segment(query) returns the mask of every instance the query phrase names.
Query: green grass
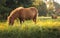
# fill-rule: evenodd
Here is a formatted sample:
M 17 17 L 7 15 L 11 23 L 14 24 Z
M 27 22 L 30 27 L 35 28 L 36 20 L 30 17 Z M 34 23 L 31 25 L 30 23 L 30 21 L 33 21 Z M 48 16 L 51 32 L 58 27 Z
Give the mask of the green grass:
M 37 23 L 38 24 L 33 24 L 35 23 L 31 20 L 29 21 L 25 21 L 22 25 L 19 23 L 20 22 L 16 20 L 13 26 L 9 26 L 7 22 L 0 22 L 0 38 L 60 38 L 60 18 L 56 19 L 47 18 L 43 19 L 45 18 L 38 18 Z

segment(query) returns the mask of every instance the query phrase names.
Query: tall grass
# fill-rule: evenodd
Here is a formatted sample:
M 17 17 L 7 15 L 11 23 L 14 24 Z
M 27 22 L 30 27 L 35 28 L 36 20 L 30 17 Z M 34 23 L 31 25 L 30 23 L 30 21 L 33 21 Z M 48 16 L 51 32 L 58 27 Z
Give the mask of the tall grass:
M 19 23 L 20 22 L 16 20 L 13 26 L 10 26 L 6 23 L 8 22 L 0 22 L 0 38 L 60 38 L 60 18 L 56 19 L 52 19 L 50 18 L 46 19 L 42 18 L 38 18 L 37 23 L 35 25 L 34 22 L 32 20 L 28 21 L 25 21 L 22 25 Z

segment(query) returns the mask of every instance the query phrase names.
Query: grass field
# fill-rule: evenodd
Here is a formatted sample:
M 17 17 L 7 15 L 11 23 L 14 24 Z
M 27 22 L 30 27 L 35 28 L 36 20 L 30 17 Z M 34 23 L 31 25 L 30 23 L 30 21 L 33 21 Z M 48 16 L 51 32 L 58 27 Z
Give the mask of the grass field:
M 9 22 L 0 22 L 0 38 L 60 38 L 60 18 L 56 19 L 47 18 L 43 17 L 39 17 L 37 20 L 37 23 L 35 25 L 34 22 L 32 20 L 28 21 L 26 21 L 21 25 L 19 22 L 19 20 L 15 20 L 15 22 L 13 26 L 9 26 L 8 23 Z

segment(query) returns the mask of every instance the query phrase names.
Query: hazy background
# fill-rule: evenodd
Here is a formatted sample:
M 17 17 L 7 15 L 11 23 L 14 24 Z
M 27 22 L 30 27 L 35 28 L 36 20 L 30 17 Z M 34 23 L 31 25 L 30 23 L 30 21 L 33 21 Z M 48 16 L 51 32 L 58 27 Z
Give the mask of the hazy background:
M 56 2 L 60 4 L 60 0 L 53 0 Z

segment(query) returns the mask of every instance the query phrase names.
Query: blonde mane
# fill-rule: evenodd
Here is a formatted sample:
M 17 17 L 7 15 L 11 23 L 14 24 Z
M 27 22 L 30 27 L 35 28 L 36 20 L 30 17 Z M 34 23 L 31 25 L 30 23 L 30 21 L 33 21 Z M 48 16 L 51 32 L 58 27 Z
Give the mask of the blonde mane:
M 25 7 L 19 7 L 17 8 L 11 12 L 10 16 L 11 16 L 17 11 Z

